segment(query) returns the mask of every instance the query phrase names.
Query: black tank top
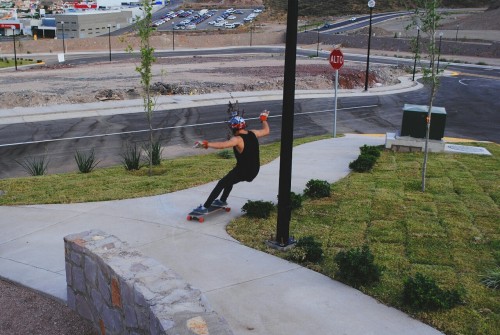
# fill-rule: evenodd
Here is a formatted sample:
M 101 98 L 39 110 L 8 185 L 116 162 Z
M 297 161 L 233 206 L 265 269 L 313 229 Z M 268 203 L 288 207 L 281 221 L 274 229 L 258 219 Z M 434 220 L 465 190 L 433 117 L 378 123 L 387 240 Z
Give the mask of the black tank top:
M 244 142 L 244 148 L 242 153 L 239 153 L 235 146 L 233 149 L 237 162 L 236 169 L 241 177 L 246 181 L 252 181 L 257 175 L 259 171 L 260 167 L 259 143 L 256 136 L 253 132 L 250 131 L 246 134 L 240 134 Z

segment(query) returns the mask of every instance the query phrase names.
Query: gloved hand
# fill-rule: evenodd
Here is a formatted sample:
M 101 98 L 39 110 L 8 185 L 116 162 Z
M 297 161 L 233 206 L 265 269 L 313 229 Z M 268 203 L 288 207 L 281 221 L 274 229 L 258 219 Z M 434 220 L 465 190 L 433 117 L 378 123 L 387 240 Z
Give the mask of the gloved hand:
M 261 122 L 266 121 L 267 121 L 268 117 L 268 116 L 270 112 L 266 110 L 264 110 L 260 115 L 260 120 Z
M 206 140 L 202 140 L 204 141 L 196 141 L 193 147 L 194 148 L 201 148 L 208 149 L 208 141 Z

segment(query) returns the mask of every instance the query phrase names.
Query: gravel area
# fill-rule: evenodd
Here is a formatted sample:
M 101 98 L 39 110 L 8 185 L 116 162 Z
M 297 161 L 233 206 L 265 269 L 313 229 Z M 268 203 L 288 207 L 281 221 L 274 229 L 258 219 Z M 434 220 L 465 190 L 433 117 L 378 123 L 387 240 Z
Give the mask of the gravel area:
M 69 308 L 59 302 L 37 293 L 29 289 L 4 281 L 0 280 L 0 334 L 11 335 L 92 335 L 98 334 L 87 320 L 82 319 L 81 317 Z

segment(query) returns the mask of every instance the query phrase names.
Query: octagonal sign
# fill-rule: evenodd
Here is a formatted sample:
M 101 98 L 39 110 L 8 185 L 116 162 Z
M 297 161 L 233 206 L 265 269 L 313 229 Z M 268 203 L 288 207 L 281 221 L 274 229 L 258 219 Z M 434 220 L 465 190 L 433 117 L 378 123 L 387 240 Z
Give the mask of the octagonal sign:
M 344 63 L 344 59 L 343 54 L 340 49 L 333 49 L 330 54 L 329 61 L 332 67 L 336 70 L 340 69 L 343 65 Z

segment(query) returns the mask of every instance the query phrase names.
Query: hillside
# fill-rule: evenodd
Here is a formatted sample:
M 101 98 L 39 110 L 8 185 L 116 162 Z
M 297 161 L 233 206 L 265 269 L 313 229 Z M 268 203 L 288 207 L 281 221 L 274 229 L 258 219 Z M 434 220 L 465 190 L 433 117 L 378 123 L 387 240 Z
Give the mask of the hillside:
M 338 0 L 334 2 L 330 1 L 314 0 L 301 0 L 299 3 L 299 16 L 323 16 L 338 15 L 361 14 L 368 12 L 367 0 Z M 442 0 L 443 7 L 458 8 L 467 8 L 488 7 L 499 1 L 494 0 Z M 381 11 L 402 10 L 414 7 L 414 1 L 396 0 L 377 1 L 374 12 Z M 277 12 L 282 12 L 286 11 L 288 0 L 263 0 L 264 4 L 268 11 Z

